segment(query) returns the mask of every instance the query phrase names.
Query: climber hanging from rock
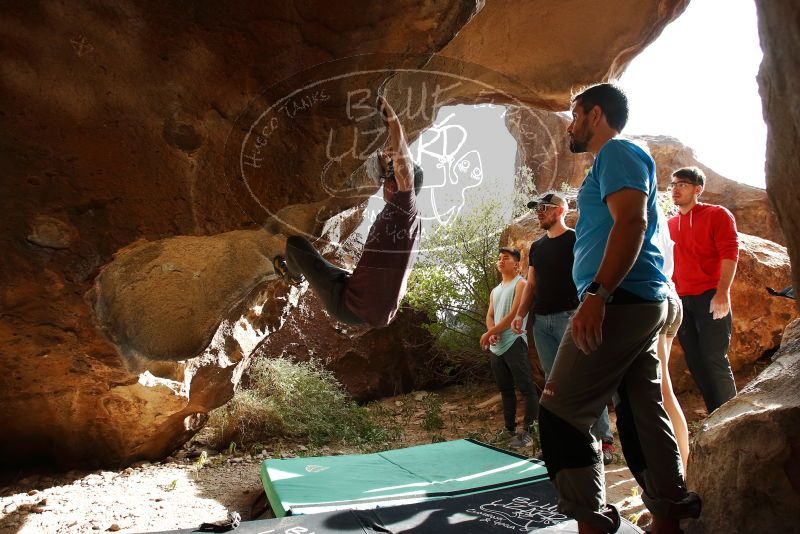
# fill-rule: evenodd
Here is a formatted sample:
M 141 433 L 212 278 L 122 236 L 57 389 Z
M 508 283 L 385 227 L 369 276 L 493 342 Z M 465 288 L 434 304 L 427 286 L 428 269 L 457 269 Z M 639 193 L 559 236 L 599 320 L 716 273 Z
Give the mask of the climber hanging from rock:
M 325 260 L 306 238 L 296 235 L 288 237 L 284 256 L 276 256 L 273 260 L 274 269 L 290 284 L 299 284 L 306 279 L 331 316 L 338 321 L 348 324 L 368 324 L 374 327 L 384 327 L 393 320 L 405 293 L 409 274 L 416 258 L 416 248 L 421 230 L 415 200 L 423 182 L 423 170 L 413 163 L 403 129 L 394 110 L 383 97 L 378 97 L 377 106 L 388 129 L 387 145 L 377 153 L 385 205 L 370 229 L 361 258 L 352 272 L 338 267 Z

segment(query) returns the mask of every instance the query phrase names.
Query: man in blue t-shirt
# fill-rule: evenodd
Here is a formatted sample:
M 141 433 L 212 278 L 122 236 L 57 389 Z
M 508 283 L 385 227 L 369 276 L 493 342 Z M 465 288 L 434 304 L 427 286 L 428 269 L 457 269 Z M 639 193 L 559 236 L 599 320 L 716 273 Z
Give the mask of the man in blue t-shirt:
M 578 520 L 581 533 L 616 532 L 621 522 L 616 508 L 604 504 L 604 478 L 599 444 L 589 431 L 610 398 L 615 395 L 618 430 L 627 464 L 644 491 L 643 500 L 653 515 L 653 533 L 679 532 L 678 520 L 699 515 L 699 497 L 686 491 L 677 443 L 662 401 L 657 353 L 657 337 L 666 316 L 667 279 L 662 271 L 663 257 L 653 238 L 658 226 L 655 163 L 646 150 L 618 136 L 627 122 L 628 110 L 626 95 L 616 85 L 606 83 L 590 87 L 572 98 L 572 122 L 567 129 L 572 153 L 591 152 L 596 158 L 579 191 L 573 278 L 581 301 L 566 330 L 540 401 L 540 426 L 542 449 L 549 474 L 559 493 L 559 510 Z

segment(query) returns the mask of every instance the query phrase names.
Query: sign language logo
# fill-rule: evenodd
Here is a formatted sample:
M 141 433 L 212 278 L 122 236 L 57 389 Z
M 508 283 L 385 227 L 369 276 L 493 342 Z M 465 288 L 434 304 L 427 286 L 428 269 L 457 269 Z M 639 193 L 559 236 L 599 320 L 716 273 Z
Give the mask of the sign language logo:
M 524 497 L 518 497 L 506 502 L 498 500 L 480 506 L 481 510 L 489 514 L 499 516 L 526 532 L 531 527 L 552 525 L 568 520 L 566 516 L 558 512 L 556 504 L 541 504 L 537 501 Z
M 417 206 L 425 233 L 437 225 L 450 225 L 495 189 L 484 192 L 496 177 L 485 177 L 486 166 L 494 165 L 494 152 L 485 148 L 487 143 L 476 134 L 470 135 L 454 114 L 435 116 L 457 100 L 469 100 L 471 95 L 488 105 L 496 100 L 516 109 L 519 123 L 550 138 L 545 126 L 537 121 L 532 111 L 502 88 L 519 84 L 481 66 L 442 57 L 432 69 L 413 67 L 430 64 L 430 57 L 385 54 L 355 56 L 316 65 L 262 89 L 235 119 L 224 148 L 225 183 L 230 197 L 248 220 L 316 240 L 320 230 L 335 214 L 362 208 L 366 195 L 378 190 L 363 216 L 371 223 L 382 207 L 381 174 L 373 172 L 376 152 L 386 143 L 387 131 L 374 105 L 378 94 L 387 96 L 411 140 L 424 128 L 410 152 L 415 163 L 423 168 L 425 180 L 417 199 Z M 76 53 L 85 54 L 92 43 L 75 40 Z M 501 83 L 499 87 L 486 83 L 487 78 Z

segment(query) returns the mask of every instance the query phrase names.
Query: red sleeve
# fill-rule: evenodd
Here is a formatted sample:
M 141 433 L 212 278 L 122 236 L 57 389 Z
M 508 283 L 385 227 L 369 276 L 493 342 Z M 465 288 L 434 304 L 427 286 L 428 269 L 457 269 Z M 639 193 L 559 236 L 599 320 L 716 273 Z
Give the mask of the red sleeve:
M 738 260 L 739 247 L 738 236 L 735 219 L 731 213 L 725 207 L 720 207 L 714 215 L 713 222 L 714 241 L 720 258 L 725 259 Z
M 677 242 L 678 238 L 676 234 L 677 234 L 677 221 L 679 216 L 679 214 L 670 218 L 667 223 L 668 228 L 670 236 L 670 238 L 673 242 Z

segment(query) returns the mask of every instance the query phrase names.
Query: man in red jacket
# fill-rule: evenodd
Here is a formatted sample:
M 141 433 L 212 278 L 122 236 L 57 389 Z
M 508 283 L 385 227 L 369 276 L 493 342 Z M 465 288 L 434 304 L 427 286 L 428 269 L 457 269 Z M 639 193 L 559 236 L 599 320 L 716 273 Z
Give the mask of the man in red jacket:
M 727 353 L 732 333 L 732 318 L 730 304 L 730 289 L 736 270 L 738 258 L 738 238 L 734 216 L 722 206 L 697 202 L 705 186 L 705 174 L 697 167 L 687 167 L 675 171 L 672 176 L 671 191 L 673 201 L 680 210 L 679 214 L 669 220 L 670 237 L 675 242 L 673 279 L 683 305 L 684 318 L 677 335 L 685 353 L 687 365 L 704 398 L 709 414 L 737 393 Z

